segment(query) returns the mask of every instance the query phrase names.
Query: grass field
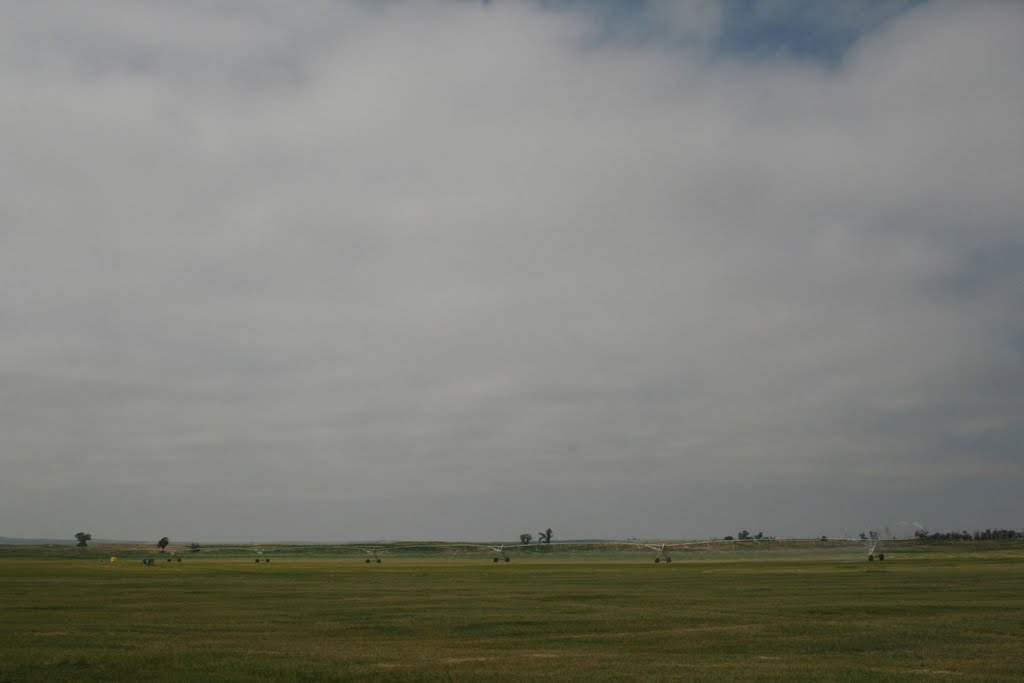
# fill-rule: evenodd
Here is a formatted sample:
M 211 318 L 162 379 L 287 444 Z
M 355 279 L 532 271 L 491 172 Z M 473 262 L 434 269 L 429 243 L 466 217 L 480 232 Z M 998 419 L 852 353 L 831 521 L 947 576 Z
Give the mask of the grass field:
M 645 554 L 621 553 L 535 555 L 493 565 L 488 558 L 420 556 L 367 565 L 359 557 L 304 557 L 300 551 L 275 555 L 272 564 L 254 564 L 251 554 L 227 557 L 210 552 L 147 568 L 137 557 L 102 562 L 99 548 L 80 558 L 72 550 L 6 552 L 0 556 L 0 681 L 57 680 L 563 680 L 683 680 L 1024 680 L 1024 549 L 968 546 L 887 553 L 887 561 L 868 563 L 860 555 L 836 551 L 703 553 L 677 557 L 672 565 L 656 565 Z

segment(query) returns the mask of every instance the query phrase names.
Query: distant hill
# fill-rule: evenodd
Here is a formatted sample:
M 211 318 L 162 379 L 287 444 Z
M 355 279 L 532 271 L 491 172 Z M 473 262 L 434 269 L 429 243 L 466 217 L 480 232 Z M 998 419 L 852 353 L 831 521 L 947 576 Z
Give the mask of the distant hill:
M 34 538 L 17 538 L 0 536 L 0 545 L 75 545 L 76 541 L 73 538 L 69 539 L 56 539 Z
M 64 539 L 30 538 L 19 538 L 0 536 L 0 545 L 47 545 L 74 546 L 78 543 L 74 538 Z M 138 544 L 140 542 L 134 541 L 113 540 L 105 539 L 93 539 L 88 542 L 89 546 L 102 545 Z

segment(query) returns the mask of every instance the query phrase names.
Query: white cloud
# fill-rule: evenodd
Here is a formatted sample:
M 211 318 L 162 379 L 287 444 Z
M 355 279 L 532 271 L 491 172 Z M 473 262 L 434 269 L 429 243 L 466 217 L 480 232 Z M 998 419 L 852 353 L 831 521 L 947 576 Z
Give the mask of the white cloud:
M 1020 267 L 992 267 L 994 256 L 1020 250 L 1022 115 L 1018 5 L 940 4 L 918 8 L 862 39 L 835 70 L 795 61 L 739 62 L 656 41 L 593 45 L 591 20 L 579 11 L 549 13 L 527 5 L 319 5 L 299 18 L 268 4 L 113 3 L 9 6 L 0 38 L 0 137 L 9 161 L 0 168 L 0 398 L 0 446 L 5 472 L 0 510 L 29 533 L 55 533 L 75 503 L 147 488 L 225 519 L 215 531 L 179 513 L 187 534 L 249 534 L 227 511 L 239 499 L 279 500 L 296 518 L 261 521 L 275 534 L 336 535 L 321 506 L 384 497 L 390 512 L 341 534 L 507 533 L 487 504 L 513 515 L 519 490 L 533 491 L 533 509 L 556 510 L 583 534 L 616 533 L 587 525 L 614 518 L 638 533 L 715 531 L 667 526 L 664 514 L 593 492 L 624 489 L 663 500 L 698 481 L 706 497 L 752 478 L 776 487 L 920 488 L 937 491 L 915 500 L 938 509 L 942 488 L 993 471 L 1019 478 L 1020 453 L 1001 445 L 1021 431 Z M 96 516 L 122 535 L 143 534 L 157 516 L 125 520 L 96 506 Z M 409 522 L 424 499 L 450 500 L 452 519 Z M 677 24 L 710 35 L 721 20 L 709 6 Z M 44 496 L 58 491 L 70 502 L 48 514 Z

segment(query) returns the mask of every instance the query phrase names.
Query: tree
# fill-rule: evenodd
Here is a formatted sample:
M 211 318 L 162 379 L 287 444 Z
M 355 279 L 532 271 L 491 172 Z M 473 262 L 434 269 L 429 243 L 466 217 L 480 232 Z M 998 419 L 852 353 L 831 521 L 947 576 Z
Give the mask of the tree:
M 740 540 L 746 540 L 750 539 L 751 535 L 749 531 L 744 529 L 739 532 L 737 538 Z
M 759 531 L 754 535 L 754 539 L 759 541 L 763 539 L 764 536 L 763 532 Z
M 723 540 L 730 541 L 734 540 L 734 537 L 730 535 L 728 535 L 724 537 Z
M 199 543 L 193 542 L 190 546 L 190 551 L 193 552 L 200 552 L 201 548 Z
M 169 538 L 165 536 L 160 539 L 157 544 L 158 548 L 159 548 L 160 552 L 164 552 L 169 543 Z
M 75 534 L 75 537 L 77 541 L 77 547 L 87 547 L 87 542 L 93 538 L 90 533 L 80 531 Z
M 552 529 L 548 527 L 547 531 L 539 532 L 539 541 L 542 543 L 550 543 L 552 538 Z
M 532 534 L 528 533 L 524 533 L 520 535 L 521 544 L 527 545 L 531 542 L 533 538 Z
M 867 540 L 867 534 L 863 532 L 860 532 L 859 535 L 860 540 L 865 541 Z

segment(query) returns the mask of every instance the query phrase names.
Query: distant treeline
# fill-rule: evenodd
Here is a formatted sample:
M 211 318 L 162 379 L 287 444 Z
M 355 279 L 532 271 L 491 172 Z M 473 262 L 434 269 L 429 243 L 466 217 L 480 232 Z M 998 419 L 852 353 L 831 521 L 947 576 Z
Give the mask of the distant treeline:
M 1024 540 L 1024 531 L 1017 531 L 1010 529 L 985 529 L 987 530 L 970 532 L 966 531 L 930 532 L 919 530 L 915 532 L 915 538 L 922 541 L 947 541 L 996 540 L 1000 541 L 1013 540 Z

